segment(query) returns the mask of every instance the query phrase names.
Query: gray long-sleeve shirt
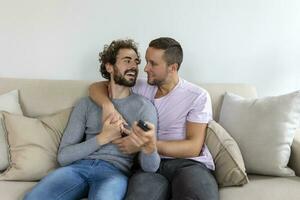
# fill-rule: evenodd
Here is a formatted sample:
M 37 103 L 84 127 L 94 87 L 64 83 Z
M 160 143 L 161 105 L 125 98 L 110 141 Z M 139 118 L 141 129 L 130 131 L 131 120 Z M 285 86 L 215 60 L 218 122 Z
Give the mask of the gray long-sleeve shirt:
M 128 155 L 121 152 L 115 144 L 109 143 L 105 145 L 99 145 L 95 136 L 102 130 L 102 108 L 96 105 L 89 97 L 86 97 L 81 99 L 75 107 L 71 115 L 63 136 L 61 142 L 58 153 L 58 162 L 63 166 L 70 164 L 78 160 L 85 159 L 99 159 L 107 161 L 117 167 L 125 173 L 128 174 L 133 163 L 133 159 L 134 155 Z M 133 122 L 140 119 L 151 122 L 157 127 L 157 116 L 155 108 L 149 100 L 139 95 L 131 94 L 130 96 L 120 99 L 113 99 L 112 101 L 115 107 L 127 122 L 130 127 Z M 142 152 L 139 152 L 139 161 L 143 171 L 154 172 L 158 169 L 160 162 L 160 157 L 157 151 L 156 151 L 151 154 L 146 154 Z

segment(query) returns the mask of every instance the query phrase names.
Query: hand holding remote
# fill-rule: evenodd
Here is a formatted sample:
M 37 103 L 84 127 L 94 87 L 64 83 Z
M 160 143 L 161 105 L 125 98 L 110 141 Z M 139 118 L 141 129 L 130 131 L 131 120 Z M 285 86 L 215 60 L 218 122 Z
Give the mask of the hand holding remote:
M 137 125 L 143 130 L 145 131 L 149 131 L 150 129 L 147 124 L 147 123 L 142 120 L 139 120 Z

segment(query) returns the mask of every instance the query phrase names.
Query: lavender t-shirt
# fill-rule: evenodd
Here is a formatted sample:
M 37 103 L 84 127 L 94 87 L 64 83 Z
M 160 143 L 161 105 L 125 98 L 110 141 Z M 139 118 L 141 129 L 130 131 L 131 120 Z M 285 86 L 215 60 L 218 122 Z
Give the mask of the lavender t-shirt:
M 132 89 L 133 92 L 144 96 L 150 100 L 156 107 L 158 115 L 158 123 L 157 132 L 159 140 L 181 140 L 186 139 L 186 121 L 200 123 L 208 123 L 212 118 L 212 109 L 210 97 L 207 91 L 185 80 L 180 78 L 178 84 L 174 88 L 174 89 L 164 96 L 159 98 L 154 98 L 157 91 L 157 86 L 150 86 L 145 79 L 139 79 L 136 84 Z M 206 145 L 204 145 L 199 156 L 190 158 L 189 159 L 195 160 L 204 164 L 208 169 L 214 170 L 215 168 L 212 157 Z M 170 157 L 160 156 L 163 158 L 168 158 Z

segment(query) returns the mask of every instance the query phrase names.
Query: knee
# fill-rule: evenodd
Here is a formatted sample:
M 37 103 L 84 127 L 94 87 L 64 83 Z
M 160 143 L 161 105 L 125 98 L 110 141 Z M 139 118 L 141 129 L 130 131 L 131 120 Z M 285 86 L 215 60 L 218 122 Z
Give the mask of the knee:
M 137 173 L 135 174 L 130 178 L 127 192 L 125 200 L 144 200 L 147 196 L 147 199 L 156 200 L 162 200 L 167 199 L 169 192 L 169 183 L 167 179 L 163 176 L 157 173 L 147 173 L 141 172 L 143 173 Z
M 123 175 L 117 176 L 118 175 L 107 178 L 103 181 L 97 181 L 91 184 L 90 187 L 89 195 L 89 199 L 96 200 L 103 200 L 107 199 L 112 200 L 122 200 L 124 197 L 126 192 L 127 186 L 127 177 Z
M 203 168 L 202 169 L 196 166 L 197 167 L 187 167 L 189 168 L 179 170 L 172 182 L 172 189 L 173 199 L 177 200 L 178 199 L 182 200 L 199 199 L 219 200 L 219 195 L 218 186 L 214 177 L 207 169 Z
M 163 176 L 161 174 L 155 173 L 150 173 L 145 172 L 141 173 L 138 173 L 133 175 L 130 179 L 129 183 L 133 186 L 137 187 L 140 186 L 147 185 L 147 187 L 155 187 L 159 188 L 164 187 L 168 187 L 169 183 L 167 179 Z
M 108 187 L 112 187 L 115 189 L 113 190 L 112 191 L 112 195 L 115 194 L 125 194 L 127 188 L 128 182 L 128 178 L 126 176 L 123 176 L 119 177 L 113 177 L 108 181 L 107 185 Z M 107 188 L 108 190 L 110 189 L 108 188 Z
M 193 185 L 201 186 L 210 185 L 213 187 L 218 187 L 217 183 L 214 177 L 210 171 L 204 167 L 196 165 L 195 165 L 193 166 L 192 166 L 180 169 L 174 177 L 173 182 L 178 182 L 178 184 L 183 183 L 193 183 Z

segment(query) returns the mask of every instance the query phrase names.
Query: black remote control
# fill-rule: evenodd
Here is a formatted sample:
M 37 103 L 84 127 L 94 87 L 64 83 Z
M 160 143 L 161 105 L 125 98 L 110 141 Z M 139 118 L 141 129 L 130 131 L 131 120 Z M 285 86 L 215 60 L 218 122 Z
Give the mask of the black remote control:
M 137 125 L 143 130 L 145 131 L 149 131 L 150 129 L 147 124 L 147 123 L 142 120 L 139 120 Z

